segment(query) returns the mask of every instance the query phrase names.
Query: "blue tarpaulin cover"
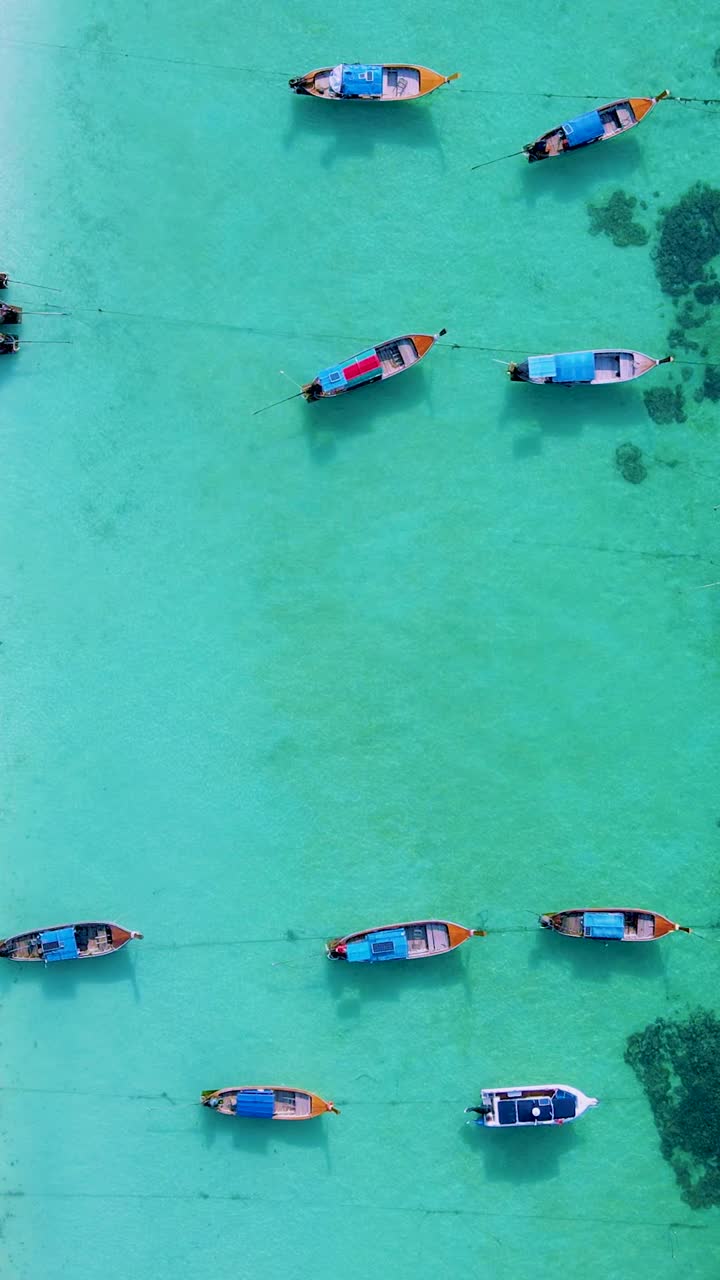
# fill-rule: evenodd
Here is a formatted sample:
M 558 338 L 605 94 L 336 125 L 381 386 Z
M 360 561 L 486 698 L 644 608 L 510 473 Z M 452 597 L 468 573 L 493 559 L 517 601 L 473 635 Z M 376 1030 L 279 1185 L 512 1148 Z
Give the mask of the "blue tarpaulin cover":
M 372 64 L 343 64 L 342 73 L 342 96 L 363 95 L 380 96 L 382 92 L 383 69 L 382 65 Z
M 374 347 L 319 372 L 317 378 L 324 392 L 335 391 L 378 377 L 380 366 Z
M 555 357 L 556 363 L 555 382 L 591 382 L 595 376 L 595 359 L 594 352 L 585 351 L 559 354 Z
M 41 933 L 40 937 L 43 953 L 43 959 L 47 962 L 52 962 L 64 960 L 70 960 L 78 958 L 78 950 L 76 942 L 74 928 L 68 927 L 56 930 L 47 930 Z
M 542 1098 L 526 1098 L 518 1100 L 517 1107 L 518 1121 L 522 1123 L 536 1123 L 552 1121 L 553 1117 L 552 1107 L 550 1098 L 544 1097 Z M 536 1109 L 540 1113 L 537 1115 L 532 1114 Z
M 498 1117 L 498 1121 L 500 1125 L 508 1125 L 517 1123 L 517 1106 L 515 1100 L 500 1100 L 497 1107 Z
M 585 912 L 583 916 L 583 932 L 585 937 L 618 940 L 622 940 L 624 935 L 624 917 L 622 912 Z
M 560 1089 L 556 1091 L 553 1100 L 553 1111 L 555 1119 L 569 1119 L 574 1117 L 576 1113 L 577 1101 L 575 1095 Z
M 556 358 L 553 354 L 543 356 L 532 356 L 528 358 L 528 373 L 531 378 L 544 378 L 546 377 L 555 378 L 556 374 Z
M 324 392 L 336 390 L 347 386 L 347 381 L 343 372 L 343 364 L 339 364 L 323 370 L 318 373 L 317 378 Z
M 407 937 L 403 929 L 381 931 L 368 934 L 363 940 L 348 944 L 347 951 L 347 960 L 351 962 L 374 962 L 397 959 L 407 959 L 408 953 Z
M 594 110 L 579 116 L 563 124 L 562 129 L 571 148 L 599 138 L 604 134 L 603 124 L 598 111 Z
M 270 1090 L 246 1090 L 237 1094 L 235 1105 L 235 1116 L 250 1118 L 272 1118 L 274 1114 L 274 1093 Z

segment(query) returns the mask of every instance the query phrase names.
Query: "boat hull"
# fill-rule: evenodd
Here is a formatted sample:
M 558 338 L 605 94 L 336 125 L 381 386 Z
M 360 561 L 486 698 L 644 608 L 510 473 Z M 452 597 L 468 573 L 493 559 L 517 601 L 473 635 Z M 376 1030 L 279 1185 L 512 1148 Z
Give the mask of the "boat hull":
M 332 67 L 317 68 L 302 76 L 291 78 L 288 86 L 297 94 L 331 101 L 396 102 L 417 100 L 428 95 L 458 77 L 459 73 L 446 77 L 428 68 L 415 64 L 392 64 L 383 64 L 383 92 L 379 94 L 346 96 L 330 91 L 328 84 Z
M 624 133 L 637 126 L 660 100 L 670 95 L 666 90 L 654 97 L 645 97 L 616 100 L 596 109 L 603 126 L 603 131 L 601 135 L 570 146 L 563 125 L 557 126 L 543 134 L 533 142 L 525 145 L 523 149 L 529 162 L 532 163 L 581 150 L 596 143 L 607 141 Z
M 572 909 L 540 916 L 539 921 L 542 927 L 566 936 L 591 941 L 649 942 L 673 932 L 691 932 L 690 928 L 676 923 L 659 913 L 638 909 L 615 907 Z M 615 938 L 605 937 L 585 931 L 584 924 L 585 916 L 610 915 L 623 917 L 623 936 Z
M 121 949 L 132 939 L 142 939 L 143 935 L 136 931 L 128 930 L 114 923 L 98 922 L 80 922 L 75 924 L 49 926 L 44 929 L 19 934 L 0 941 L 0 957 L 19 962 L 46 962 L 41 940 L 43 934 L 72 929 L 78 942 L 78 954 L 72 959 L 85 960 L 115 953 Z
M 454 922 L 431 919 L 397 923 L 360 931 L 329 940 L 326 945 L 326 953 L 329 959 L 348 960 L 346 952 L 348 946 L 354 943 L 362 942 L 371 935 L 380 937 L 385 933 L 390 933 L 401 930 L 405 932 L 408 939 L 408 954 L 401 958 L 409 960 L 428 958 L 435 955 L 446 954 L 455 949 L 472 936 L 485 936 L 484 931 L 469 929 Z
M 590 352 L 575 352 L 530 356 L 521 361 L 508 364 L 508 375 L 512 381 L 530 383 L 534 385 L 577 386 L 618 385 L 638 378 L 661 364 L 674 362 L 672 356 L 657 359 L 640 352 L 629 349 L 596 349 Z M 552 368 L 551 365 L 540 366 L 533 363 L 560 361 L 584 356 L 593 357 L 594 376 L 577 378 L 536 374 L 532 372 L 534 367 Z
M 481 1090 L 481 1105 L 465 1110 L 477 1113 L 478 1118 L 472 1122 L 482 1127 L 494 1128 L 545 1127 L 564 1124 L 578 1119 L 590 1108 L 598 1105 L 598 1099 L 586 1095 L 581 1091 L 564 1084 L 513 1086 Z
M 409 370 L 424 358 L 439 338 L 445 335 L 447 330 L 443 329 L 434 334 L 405 334 L 382 343 L 370 349 L 376 362 L 377 373 L 359 382 L 338 385 L 336 389 L 328 389 L 322 380 L 326 371 L 301 388 L 303 395 L 308 402 L 336 397 L 388 379 Z M 358 361 L 367 356 L 367 352 L 350 357 L 344 364 L 347 368 L 356 367 Z M 342 367 L 334 365 L 333 369 Z
M 201 1104 L 222 1114 L 237 1118 L 253 1118 L 248 1115 L 239 1116 L 235 1110 L 237 1099 L 243 1095 L 273 1095 L 273 1113 L 258 1118 L 287 1121 L 309 1120 L 330 1112 L 339 1113 L 332 1103 L 311 1092 L 284 1086 L 260 1085 L 245 1085 L 215 1090 L 204 1091 L 201 1096 Z

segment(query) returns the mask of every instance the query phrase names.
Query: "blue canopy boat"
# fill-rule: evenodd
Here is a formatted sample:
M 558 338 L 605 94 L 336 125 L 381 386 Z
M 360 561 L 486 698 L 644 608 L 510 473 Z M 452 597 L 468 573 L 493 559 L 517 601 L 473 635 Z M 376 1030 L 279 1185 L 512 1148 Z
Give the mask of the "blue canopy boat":
M 566 936 L 604 941 L 638 942 L 654 940 L 674 931 L 691 933 L 690 927 L 680 925 L 657 912 L 639 909 L 605 907 L 573 909 L 541 915 L 539 919 L 540 926 Z
M 597 349 L 546 355 L 530 356 L 521 361 L 509 363 L 507 371 L 511 380 L 535 383 L 567 386 L 580 385 L 594 385 L 625 382 L 638 377 L 659 365 L 673 361 L 673 356 L 656 359 L 630 349 Z
M 484 931 L 465 927 L 450 921 L 428 919 L 391 925 L 360 931 L 329 940 L 325 947 L 328 958 L 344 960 L 350 963 L 375 963 L 393 960 L 413 960 L 452 951 L 469 938 L 475 936 L 486 936 Z
M 351 63 L 316 69 L 304 75 L 289 79 L 289 87 L 297 94 L 338 101 L 349 100 L 376 102 L 406 101 L 426 96 L 438 88 L 458 78 L 460 73 L 444 76 L 425 67 L 411 64 L 373 64 Z
M 46 964 L 72 960 L 82 960 L 110 954 L 122 948 L 132 939 L 142 939 L 142 933 L 126 929 L 114 923 L 82 922 L 18 934 L 0 941 L 0 957 L 16 961 L 42 961 Z
M 586 1095 L 581 1091 L 565 1084 L 543 1085 L 482 1089 L 480 1105 L 466 1108 L 466 1113 L 476 1113 L 477 1119 L 471 1122 L 480 1126 L 505 1128 L 518 1127 L 532 1127 L 563 1124 L 578 1118 L 589 1108 L 598 1105 L 598 1099 Z
M 261 1085 L 257 1086 L 242 1086 L 202 1091 L 201 1104 L 222 1114 L 244 1119 L 283 1120 L 307 1120 L 329 1112 L 340 1113 L 334 1104 L 313 1093 L 284 1086 Z
M 524 145 L 523 150 L 531 163 L 579 149 L 595 143 L 608 140 L 635 127 L 654 106 L 658 101 L 669 96 L 669 91 L 665 90 L 652 98 L 643 97 L 618 100 L 569 120 L 542 135 L 535 142 Z
M 334 397 L 374 382 L 387 379 L 405 371 L 420 361 L 428 352 L 439 338 L 445 335 L 447 329 L 442 329 L 433 335 L 421 334 L 406 334 L 368 349 L 346 360 L 320 371 L 313 380 L 302 387 L 302 395 L 310 402 L 323 398 Z

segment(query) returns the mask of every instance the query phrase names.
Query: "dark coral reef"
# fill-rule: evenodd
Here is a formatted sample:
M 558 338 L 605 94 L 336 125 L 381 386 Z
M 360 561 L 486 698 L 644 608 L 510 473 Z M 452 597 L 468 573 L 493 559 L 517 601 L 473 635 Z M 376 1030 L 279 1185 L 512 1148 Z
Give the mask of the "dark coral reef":
M 677 296 L 690 290 L 694 285 L 706 283 L 709 278 L 707 269 L 710 262 L 720 251 L 720 191 L 702 182 L 694 184 L 676 204 L 664 210 L 661 216 L 659 241 L 655 254 L 655 268 L 662 290 L 672 296 Z
M 590 234 L 597 235 L 603 233 L 608 235 L 616 246 L 621 247 L 646 244 L 649 238 L 649 234 L 642 225 L 634 220 L 633 212 L 638 200 L 618 189 L 613 192 L 605 202 L 588 202 L 587 209 L 590 220 Z
M 662 1155 L 671 1164 L 685 1200 L 694 1210 L 720 1205 L 720 1022 L 712 1011 L 697 1008 L 684 1022 L 660 1018 L 643 1030 L 629 1036 L 624 1058 L 637 1075 L 646 1093 L 659 1134 Z
M 668 387 L 653 388 L 644 392 L 643 397 L 647 411 L 653 421 L 660 425 L 667 425 L 673 422 L 685 422 L 687 416 L 684 409 L 685 399 L 682 386 L 678 385 L 674 388 Z
M 615 464 L 625 480 L 633 484 L 640 484 L 647 477 L 647 469 L 642 460 L 642 450 L 630 442 L 626 442 L 618 447 L 615 452 Z

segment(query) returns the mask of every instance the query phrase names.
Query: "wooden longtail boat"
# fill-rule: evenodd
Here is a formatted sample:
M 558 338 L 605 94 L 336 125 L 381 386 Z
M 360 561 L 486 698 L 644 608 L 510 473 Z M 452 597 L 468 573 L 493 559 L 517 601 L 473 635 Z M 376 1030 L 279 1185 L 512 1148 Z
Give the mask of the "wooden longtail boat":
M 466 1108 L 466 1113 L 477 1113 L 477 1119 L 473 1123 L 486 1127 L 516 1127 L 561 1124 L 577 1119 L 589 1108 L 598 1105 L 598 1099 L 586 1095 L 581 1091 L 564 1084 L 541 1085 L 488 1089 L 481 1090 L 481 1103 L 477 1106 Z
M 142 939 L 142 933 L 131 931 L 113 923 L 82 922 L 75 924 L 53 926 L 46 929 L 19 934 L 0 941 L 0 957 L 16 961 L 42 961 L 46 963 L 70 960 L 82 960 L 110 954 L 119 950 L 132 939 Z
M 469 938 L 475 936 L 486 936 L 485 931 L 467 928 L 452 922 L 436 920 L 424 920 L 383 926 L 374 929 L 360 931 L 329 940 L 326 945 L 327 958 L 358 962 L 371 963 L 390 960 L 413 960 L 449 952 L 455 949 Z
M 0 324 L 4 323 L 12 325 L 19 325 L 22 321 L 22 307 L 6 304 L 0 301 Z
M 434 335 L 418 334 L 403 335 L 366 350 L 336 365 L 321 371 L 312 381 L 302 387 L 302 394 L 308 402 L 342 394 L 373 382 L 385 380 L 405 371 L 420 361 L 440 337 L 447 332 L 444 328 Z
M 618 100 L 568 121 L 540 136 L 535 142 L 524 145 L 523 149 L 530 163 L 566 153 L 599 142 L 608 140 L 632 129 L 649 113 L 656 103 L 670 95 L 669 90 L 664 90 L 655 97 L 630 98 Z
M 8 355 L 19 351 L 19 340 L 16 335 L 0 332 L 0 355 Z
M 4 289 L 8 287 L 9 283 L 9 277 L 8 273 L 4 272 L 0 272 L 0 289 Z
M 289 86 L 295 93 L 331 100 L 354 100 L 380 102 L 406 101 L 426 96 L 442 86 L 458 78 L 460 73 L 443 76 L 425 67 L 411 64 L 340 64 L 334 67 L 324 67 L 289 80 Z
M 540 926 L 570 937 L 585 938 L 607 941 L 636 942 L 650 941 L 676 931 L 691 933 L 691 928 L 677 924 L 659 913 L 637 909 L 604 907 L 600 908 L 573 909 L 539 916 Z
M 614 349 L 599 349 L 592 351 L 584 351 L 527 357 L 524 361 L 509 363 L 507 371 L 511 380 L 542 384 L 549 384 L 565 386 L 615 384 L 632 380 L 665 363 L 673 362 L 674 356 L 655 359 L 637 351 Z
M 202 1091 L 201 1104 L 226 1115 L 242 1118 L 252 1118 L 295 1121 L 315 1118 L 327 1112 L 340 1113 L 334 1104 L 313 1093 L 283 1086 L 256 1085 L 252 1086 L 242 1086 Z

